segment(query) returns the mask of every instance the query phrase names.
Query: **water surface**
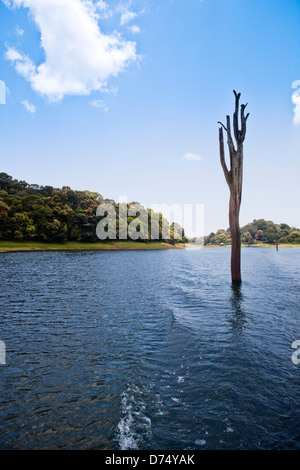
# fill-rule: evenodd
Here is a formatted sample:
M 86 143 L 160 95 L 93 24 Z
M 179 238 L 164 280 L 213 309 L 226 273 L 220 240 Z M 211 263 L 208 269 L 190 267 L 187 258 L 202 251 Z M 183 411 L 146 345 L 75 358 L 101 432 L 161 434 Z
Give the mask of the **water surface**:
M 232 289 L 230 281 L 230 248 L 197 250 L 135 251 L 101 252 L 54 252 L 4 253 L 0 255 L 0 339 L 6 342 L 8 364 L 0 366 L 0 449 L 248 449 L 300 449 L 300 367 L 291 362 L 291 343 L 300 338 L 300 249 L 243 248 L 242 252 L 244 281 L 241 288 Z

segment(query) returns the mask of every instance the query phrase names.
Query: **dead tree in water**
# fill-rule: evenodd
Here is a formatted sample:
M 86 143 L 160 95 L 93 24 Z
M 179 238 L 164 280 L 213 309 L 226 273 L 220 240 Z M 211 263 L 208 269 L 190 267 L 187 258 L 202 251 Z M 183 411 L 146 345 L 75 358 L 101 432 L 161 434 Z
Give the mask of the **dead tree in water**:
M 242 191 L 243 169 L 243 143 L 245 139 L 246 131 L 246 122 L 249 116 L 249 112 L 245 117 L 245 109 L 248 104 L 239 106 L 239 102 L 241 94 L 234 91 L 235 99 L 235 111 L 233 115 L 233 128 L 236 145 L 234 144 L 231 132 L 230 116 L 227 116 L 227 127 L 219 121 L 220 126 L 219 131 L 220 159 L 225 178 L 230 190 L 229 217 L 229 223 L 231 235 L 231 275 L 233 284 L 239 284 L 242 282 L 241 275 L 241 239 L 239 223 L 239 219 Z M 227 141 L 230 158 L 230 170 L 228 170 L 225 159 L 225 155 L 223 133 L 223 127 L 227 135 Z M 239 107 L 240 109 L 240 114 L 241 128 L 239 128 Z

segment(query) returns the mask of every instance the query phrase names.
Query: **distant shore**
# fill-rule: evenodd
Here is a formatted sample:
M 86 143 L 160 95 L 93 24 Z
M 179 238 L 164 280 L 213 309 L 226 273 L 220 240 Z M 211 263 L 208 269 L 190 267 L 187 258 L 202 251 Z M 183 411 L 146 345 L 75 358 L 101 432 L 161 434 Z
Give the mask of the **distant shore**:
M 251 248 L 272 248 L 276 249 L 276 245 L 274 244 L 265 244 L 261 243 L 259 244 L 254 244 L 250 245 L 242 244 L 242 247 Z M 300 248 L 300 244 L 278 244 L 278 248 Z M 230 245 L 205 245 L 204 248 L 229 248 L 232 246 Z
M 47 251 L 105 251 L 109 250 L 113 251 L 120 250 L 157 250 L 176 249 L 185 248 L 185 245 L 179 244 L 172 245 L 167 243 L 159 242 L 154 242 L 146 243 L 130 241 L 114 241 L 89 243 L 79 242 L 52 243 L 29 241 L 0 241 L 0 253 L 9 252 Z
M 78 242 L 51 243 L 28 241 L 0 241 L 0 253 L 13 252 L 49 251 L 109 251 L 132 250 L 155 250 L 178 249 L 182 249 L 186 248 L 186 244 L 177 244 L 173 245 L 162 242 L 155 242 L 145 243 L 130 241 L 117 241 L 99 242 L 92 243 Z M 253 245 L 242 245 L 242 247 L 257 248 L 269 247 L 275 249 L 277 245 L 265 244 L 257 244 Z M 277 248 L 300 248 L 300 244 L 279 244 Z M 230 248 L 230 245 L 207 245 L 202 248 Z

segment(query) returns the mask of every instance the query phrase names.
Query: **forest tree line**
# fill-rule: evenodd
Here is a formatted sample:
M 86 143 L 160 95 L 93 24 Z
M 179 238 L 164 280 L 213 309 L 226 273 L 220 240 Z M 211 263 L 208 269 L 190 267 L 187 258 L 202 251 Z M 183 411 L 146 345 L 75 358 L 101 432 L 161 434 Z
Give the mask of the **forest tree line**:
M 36 184 L 29 184 L 25 181 L 20 181 L 5 173 L 0 173 L 0 240 L 33 240 L 49 242 L 63 242 L 67 241 L 88 242 L 94 242 L 99 241 L 96 232 L 96 228 L 101 218 L 96 216 L 96 212 L 99 205 L 104 203 L 113 205 L 118 216 L 119 205 L 114 200 L 104 199 L 102 195 L 96 192 L 74 190 L 67 186 L 62 187 L 61 189 L 50 186 L 40 186 Z M 181 238 L 176 238 L 178 232 L 178 224 L 170 224 L 160 213 L 155 217 L 151 217 L 154 212 L 147 208 L 149 223 L 147 227 L 148 231 L 148 238 L 151 242 L 151 223 L 158 223 L 157 231 L 159 235 L 159 240 L 173 244 L 186 241 L 183 228 Z M 170 235 L 168 239 L 163 238 L 165 232 L 162 228 L 167 224 L 170 230 Z M 116 239 L 119 239 L 119 218 L 116 217 Z M 127 226 L 135 218 L 127 217 Z M 128 208 L 138 203 L 132 202 L 127 205 Z M 144 239 L 137 239 L 142 242 L 148 241 Z
M 263 219 L 254 220 L 241 228 L 241 240 L 242 244 L 247 245 L 259 244 L 263 243 L 268 244 L 300 244 L 300 230 L 294 227 L 291 227 L 285 223 L 277 224 L 271 221 L 267 221 Z M 205 245 L 231 245 L 230 229 L 225 230 L 221 229 L 215 233 L 211 233 L 205 237 Z
M 119 205 L 111 199 L 104 199 L 102 195 L 96 192 L 74 190 L 67 186 L 60 189 L 49 186 L 41 186 L 14 179 L 5 173 L 0 173 L 0 240 L 33 240 L 51 242 L 63 242 L 67 241 L 90 242 L 99 241 L 96 234 L 96 228 L 100 218 L 96 216 L 97 207 L 103 203 L 113 204 L 118 215 Z M 283 223 L 279 224 L 259 218 L 241 228 L 241 240 L 243 244 L 250 245 L 261 243 L 273 244 L 277 243 L 284 244 L 300 244 L 300 230 Z M 162 224 L 169 224 L 160 213 L 158 217 L 151 217 L 152 209 L 146 209 L 149 215 L 148 234 L 148 239 L 151 240 L 151 224 L 158 220 L 159 239 L 168 243 L 183 242 L 187 241 L 182 228 L 183 238 L 174 238 L 174 224 L 169 225 L 170 229 L 170 239 L 163 238 Z M 230 230 L 219 229 L 216 233 L 211 233 L 205 237 L 204 244 L 210 246 L 231 245 Z M 117 217 L 116 237 L 118 240 L 119 228 L 119 221 Z M 128 216 L 127 223 L 132 222 L 133 218 Z M 137 203 L 132 201 L 128 207 Z M 144 242 L 147 240 L 136 240 Z

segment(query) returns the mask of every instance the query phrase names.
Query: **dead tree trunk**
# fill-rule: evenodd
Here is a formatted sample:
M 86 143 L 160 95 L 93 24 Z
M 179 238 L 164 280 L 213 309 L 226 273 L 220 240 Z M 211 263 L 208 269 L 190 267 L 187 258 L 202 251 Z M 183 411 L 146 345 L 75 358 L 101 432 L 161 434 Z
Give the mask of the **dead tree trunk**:
M 229 217 L 229 223 L 231 235 L 231 275 L 233 284 L 239 284 L 242 282 L 241 275 L 241 239 L 239 223 L 239 219 L 242 191 L 243 169 L 243 143 L 245 139 L 246 131 L 246 123 L 249 113 L 245 117 L 245 109 L 248 104 L 239 106 L 239 102 L 241 94 L 234 91 L 235 99 L 235 111 L 233 115 L 233 128 L 236 145 L 234 144 L 231 132 L 230 116 L 227 116 L 227 127 L 219 121 L 220 126 L 219 131 L 220 159 L 225 178 L 230 190 Z M 230 170 L 228 170 L 225 159 L 225 155 L 223 133 L 223 127 L 227 135 L 227 141 L 230 158 Z M 239 128 L 239 108 L 241 108 L 240 113 L 241 128 Z

